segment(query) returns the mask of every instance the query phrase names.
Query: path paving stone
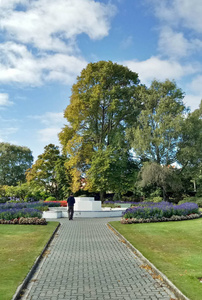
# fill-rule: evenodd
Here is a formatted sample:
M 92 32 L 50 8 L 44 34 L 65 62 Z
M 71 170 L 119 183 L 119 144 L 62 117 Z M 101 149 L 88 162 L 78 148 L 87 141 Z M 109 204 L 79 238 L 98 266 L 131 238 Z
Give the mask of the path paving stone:
M 61 225 L 55 237 L 51 243 L 45 256 L 38 267 L 21 300 L 107 300 L 165 300 L 176 299 L 172 292 L 161 282 L 150 275 L 145 269 L 140 266 L 144 264 L 107 226 L 108 221 L 116 219 L 101 218 L 88 219 L 76 218 L 72 222 L 66 218 L 60 219 Z

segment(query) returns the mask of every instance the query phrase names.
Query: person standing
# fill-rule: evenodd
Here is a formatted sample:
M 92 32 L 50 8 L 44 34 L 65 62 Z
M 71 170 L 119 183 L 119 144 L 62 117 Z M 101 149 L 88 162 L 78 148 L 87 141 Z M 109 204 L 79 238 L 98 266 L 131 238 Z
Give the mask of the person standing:
M 71 193 L 69 198 L 67 199 L 68 207 L 68 214 L 69 220 L 73 220 L 74 209 L 75 199 L 72 193 Z

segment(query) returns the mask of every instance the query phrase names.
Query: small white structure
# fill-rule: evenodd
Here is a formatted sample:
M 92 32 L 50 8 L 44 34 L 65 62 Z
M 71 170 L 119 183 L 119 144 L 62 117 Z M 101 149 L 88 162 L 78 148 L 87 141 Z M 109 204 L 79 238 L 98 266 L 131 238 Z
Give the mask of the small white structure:
M 94 201 L 94 197 L 75 197 L 75 202 L 74 209 L 75 213 L 77 211 L 100 211 L 102 210 L 101 205 L 101 201 Z
M 74 218 L 90 218 L 117 217 L 121 217 L 123 212 L 127 208 L 102 208 L 101 205 L 101 201 L 95 201 L 93 197 L 75 197 L 74 214 Z M 68 205 L 67 208 L 63 207 L 50 207 L 48 211 L 43 212 L 43 217 L 47 219 L 58 218 L 68 217 Z

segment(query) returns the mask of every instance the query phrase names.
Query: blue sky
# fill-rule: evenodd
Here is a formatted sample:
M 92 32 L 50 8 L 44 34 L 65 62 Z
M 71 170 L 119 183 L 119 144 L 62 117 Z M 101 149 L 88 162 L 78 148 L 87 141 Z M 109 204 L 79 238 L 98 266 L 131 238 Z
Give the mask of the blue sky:
M 186 94 L 184 102 L 192 111 L 198 108 L 202 97 L 202 0 L 96 0 L 0 0 L 0 7 L 0 119 L 0 142 L 7 142 L 18 145 L 29 147 L 33 153 L 35 160 L 43 151 L 45 145 L 52 143 L 59 145 L 57 135 L 66 122 L 62 115 L 69 102 L 72 84 L 76 82 L 76 78 L 89 62 L 95 62 L 101 60 L 110 60 L 127 66 L 132 70 L 138 73 L 141 82 L 149 86 L 153 78 L 162 81 L 173 78 Z

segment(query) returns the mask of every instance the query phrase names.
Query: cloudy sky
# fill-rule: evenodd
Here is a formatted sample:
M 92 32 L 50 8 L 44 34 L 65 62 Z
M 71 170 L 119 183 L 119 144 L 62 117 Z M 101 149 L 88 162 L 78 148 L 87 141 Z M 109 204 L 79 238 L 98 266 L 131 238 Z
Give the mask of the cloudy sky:
M 154 78 L 162 81 L 166 79 L 174 79 L 186 94 L 184 101 L 192 110 L 198 108 L 202 95 L 202 0 L 71 0 L 0 0 L 0 7 L 0 107 L 0 141 L 28 147 L 32 150 L 35 160 L 42 153 L 45 145 L 52 143 L 59 145 L 57 135 L 66 122 L 62 115 L 69 102 L 72 84 L 76 82 L 76 77 L 89 62 L 95 62 L 101 60 L 110 60 L 127 66 L 132 70 L 138 73 L 141 82 L 149 85 Z

